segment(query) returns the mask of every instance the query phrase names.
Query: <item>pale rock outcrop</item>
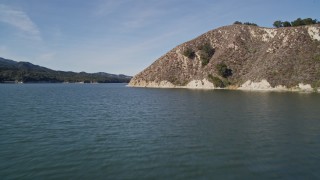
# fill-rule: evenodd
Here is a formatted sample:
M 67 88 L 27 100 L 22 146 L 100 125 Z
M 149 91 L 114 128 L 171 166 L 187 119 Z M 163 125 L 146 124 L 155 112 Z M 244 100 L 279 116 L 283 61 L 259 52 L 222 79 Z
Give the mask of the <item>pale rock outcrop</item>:
M 213 84 L 209 81 L 206 79 L 202 79 L 204 80 L 193 80 L 188 83 L 185 87 L 185 88 L 196 89 L 213 89 L 215 88 Z
M 205 79 L 201 80 L 194 80 L 190 81 L 187 85 L 183 86 L 178 86 L 171 83 L 167 81 L 156 82 L 150 81 L 152 82 L 140 81 L 135 84 L 128 84 L 129 87 L 137 87 L 158 88 L 176 88 L 197 89 L 231 89 L 236 90 L 257 91 L 291 91 L 312 92 L 320 92 L 320 88 L 314 89 L 310 84 L 306 84 L 300 83 L 295 87 L 291 88 L 287 88 L 287 87 L 282 85 L 278 85 L 274 87 L 272 87 L 268 81 L 264 79 L 259 82 L 256 82 L 249 80 L 244 83 L 239 87 L 230 86 L 230 87 L 223 88 L 215 87 L 209 80 Z
M 309 34 L 312 39 L 320 41 L 320 32 L 319 28 L 313 27 L 308 27 L 308 32 Z
M 308 84 L 299 83 L 298 88 L 303 91 L 311 92 L 315 90 L 310 86 L 312 85 Z
M 272 88 L 270 84 L 267 80 L 264 79 L 259 82 L 254 82 L 250 80 L 247 81 L 238 88 L 238 89 L 245 90 L 271 90 Z

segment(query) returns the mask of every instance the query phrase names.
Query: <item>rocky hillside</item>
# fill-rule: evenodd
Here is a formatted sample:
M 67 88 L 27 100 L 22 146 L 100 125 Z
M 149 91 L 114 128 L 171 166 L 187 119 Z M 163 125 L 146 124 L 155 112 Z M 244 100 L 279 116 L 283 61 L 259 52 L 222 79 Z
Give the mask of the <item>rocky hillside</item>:
M 296 88 L 305 86 L 315 88 L 320 86 L 320 24 L 306 26 L 277 28 L 277 29 L 260 27 L 247 25 L 232 25 L 219 28 L 208 32 L 192 40 L 182 44 L 176 47 L 161 57 L 144 70 L 132 78 L 128 86 L 145 87 L 179 87 L 202 88 L 215 88 L 219 87 L 234 88 L 254 88 L 258 89 L 275 88 Z

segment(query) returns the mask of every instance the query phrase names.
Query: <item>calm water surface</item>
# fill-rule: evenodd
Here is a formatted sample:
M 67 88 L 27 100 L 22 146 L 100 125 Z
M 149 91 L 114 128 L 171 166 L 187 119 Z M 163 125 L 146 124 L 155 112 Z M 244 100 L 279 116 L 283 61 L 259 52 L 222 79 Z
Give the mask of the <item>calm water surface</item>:
M 261 92 L 251 92 L 216 90 L 158 89 L 129 88 L 122 84 L 0 84 L 0 179 L 320 179 L 320 94 Z

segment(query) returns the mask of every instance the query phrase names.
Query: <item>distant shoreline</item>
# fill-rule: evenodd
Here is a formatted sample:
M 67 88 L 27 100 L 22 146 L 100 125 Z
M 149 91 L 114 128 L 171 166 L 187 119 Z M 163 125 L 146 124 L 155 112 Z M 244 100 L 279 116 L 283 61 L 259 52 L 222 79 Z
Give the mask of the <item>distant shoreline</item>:
M 133 77 L 122 74 L 112 74 L 103 72 L 91 73 L 82 72 L 76 73 L 78 72 L 64 71 L 58 71 L 54 70 L 27 62 L 20 62 L 7 59 L 0 57 L 0 83 L 61 83 L 128 83 Z
M 129 84 L 126 82 L 94 82 L 90 83 L 86 82 L 0 82 L 0 84 L 119 84 L 123 83 L 124 84 Z

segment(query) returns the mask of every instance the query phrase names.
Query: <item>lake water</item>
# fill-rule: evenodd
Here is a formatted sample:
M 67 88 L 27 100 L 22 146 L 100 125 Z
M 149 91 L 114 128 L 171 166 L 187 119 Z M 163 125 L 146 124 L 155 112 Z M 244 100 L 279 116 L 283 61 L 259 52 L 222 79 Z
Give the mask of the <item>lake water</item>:
M 311 93 L 247 92 L 242 91 L 130 88 L 122 84 L 0 84 L 0 179 L 167 179 L 320 179 L 320 94 Z

